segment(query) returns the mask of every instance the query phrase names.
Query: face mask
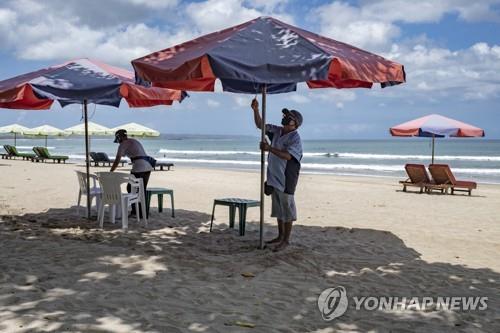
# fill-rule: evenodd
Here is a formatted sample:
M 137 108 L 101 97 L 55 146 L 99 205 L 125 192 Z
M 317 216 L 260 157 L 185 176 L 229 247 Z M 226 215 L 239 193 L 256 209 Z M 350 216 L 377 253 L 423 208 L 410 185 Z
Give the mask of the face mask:
M 289 117 L 284 117 L 283 119 L 282 117 L 281 124 L 284 126 L 289 125 L 292 120 L 293 122 L 293 119 Z

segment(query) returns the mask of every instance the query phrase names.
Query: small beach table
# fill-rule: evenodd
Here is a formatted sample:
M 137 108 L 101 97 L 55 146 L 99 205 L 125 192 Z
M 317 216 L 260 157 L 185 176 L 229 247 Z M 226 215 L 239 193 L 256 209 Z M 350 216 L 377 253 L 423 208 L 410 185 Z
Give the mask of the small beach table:
M 146 195 L 146 207 L 149 214 L 149 210 L 152 196 L 157 195 L 158 203 L 158 211 L 161 213 L 163 210 L 163 194 L 170 195 L 171 203 L 171 216 L 175 218 L 174 199 L 174 193 L 172 189 L 163 188 L 157 187 L 153 187 L 151 188 L 147 188 Z
M 210 232 L 212 231 L 215 209 L 216 205 L 229 206 L 229 227 L 234 228 L 236 208 L 239 212 L 239 235 L 244 236 L 245 232 L 246 216 L 247 208 L 252 207 L 260 207 L 260 202 L 256 200 L 236 198 L 225 198 L 221 199 L 215 199 L 214 201 L 211 219 Z

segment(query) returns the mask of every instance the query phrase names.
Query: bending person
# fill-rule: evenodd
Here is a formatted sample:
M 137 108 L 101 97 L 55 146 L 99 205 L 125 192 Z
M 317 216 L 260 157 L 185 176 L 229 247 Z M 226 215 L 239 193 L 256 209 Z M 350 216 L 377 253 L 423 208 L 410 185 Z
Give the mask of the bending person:
M 118 166 L 122 157 L 126 156 L 130 158 L 132 162 L 132 168 L 131 173 L 137 178 L 143 179 L 144 193 L 146 194 L 147 185 L 153 168 L 151 160 L 152 158 L 147 155 L 142 145 L 139 141 L 132 138 L 128 138 L 126 129 L 120 129 L 115 132 L 115 138 L 114 142 L 119 144 L 115 159 L 110 171 L 113 172 Z M 132 215 L 136 214 L 134 204 L 132 207 Z M 131 189 L 129 184 L 126 189 L 129 193 Z M 142 212 L 139 212 L 141 219 L 142 217 Z M 145 217 L 149 217 L 148 211 Z

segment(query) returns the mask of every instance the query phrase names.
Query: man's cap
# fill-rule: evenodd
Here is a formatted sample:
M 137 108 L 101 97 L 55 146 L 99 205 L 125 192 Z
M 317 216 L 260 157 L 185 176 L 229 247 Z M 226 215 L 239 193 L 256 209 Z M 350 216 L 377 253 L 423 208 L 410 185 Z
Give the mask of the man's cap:
M 301 126 L 303 122 L 303 118 L 300 112 L 296 110 L 290 110 L 286 108 L 283 108 L 282 112 L 286 115 L 290 115 L 295 121 L 297 125 L 297 127 L 299 127 Z
M 127 131 L 124 129 L 120 129 L 115 132 L 115 136 L 114 143 L 118 143 L 118 138 L 121 137 L 122 137 L 127 135 Z

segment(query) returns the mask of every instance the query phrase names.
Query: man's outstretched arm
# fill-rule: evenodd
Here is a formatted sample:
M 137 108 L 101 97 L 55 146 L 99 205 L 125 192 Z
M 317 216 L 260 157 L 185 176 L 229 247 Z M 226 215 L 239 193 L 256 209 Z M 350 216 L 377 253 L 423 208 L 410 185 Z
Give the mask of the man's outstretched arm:
M 118 166 L 122 158 L 121 154 L 117 153 L 117 154 L 114 161 L 112 166 L 110 170 L 110 172 L 113 172 Z
M 261 129 L 262 123 L 262 119 L 260 115 L 259 109 L 259 105 L 257 99 L 254 98 L 252 101 L 251 108 L 253 109 L 254 113 L 254 118 L 255 124 L 258 129 Z

